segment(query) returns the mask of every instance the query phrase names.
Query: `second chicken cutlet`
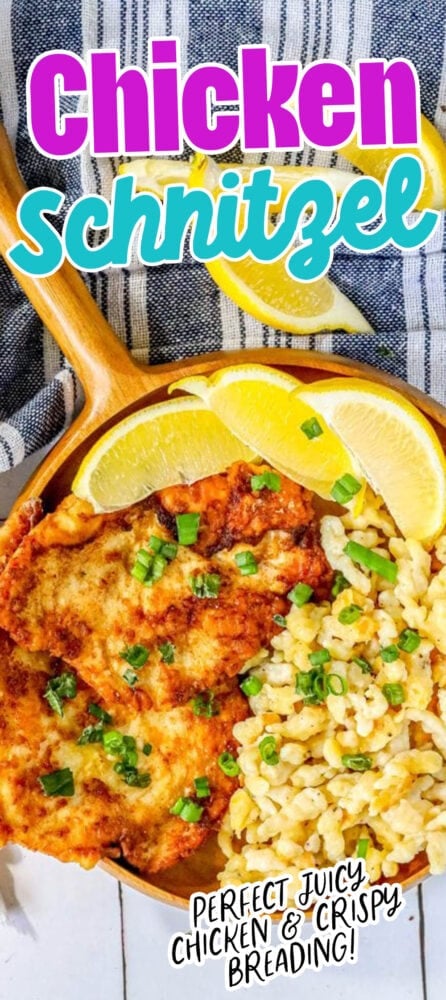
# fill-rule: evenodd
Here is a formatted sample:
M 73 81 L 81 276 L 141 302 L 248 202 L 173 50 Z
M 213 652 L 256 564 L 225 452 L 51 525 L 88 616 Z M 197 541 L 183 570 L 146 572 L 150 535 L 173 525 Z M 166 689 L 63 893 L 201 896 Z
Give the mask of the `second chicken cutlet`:
M 290 603 L 288 594 L 299 583 L 308 585 L 318 600 L 328 596 L 332 575 L 320 544 L 310 492 L 265 466 L 236 464 L 223 474 L 210 477 L 194 485 L 170 488 L 115 514 L 95 515 L 88 504 L 71 496 L 30 530 L 8 563 L 0 579 L 0 623 L 20 645 L 30 650 L 45 650 L 72 665 L 109 705 L 123 703 L 135 710 L 179 705 L 206 692 L 218 693 L 279 629 L 272 618 L 288 613 Z

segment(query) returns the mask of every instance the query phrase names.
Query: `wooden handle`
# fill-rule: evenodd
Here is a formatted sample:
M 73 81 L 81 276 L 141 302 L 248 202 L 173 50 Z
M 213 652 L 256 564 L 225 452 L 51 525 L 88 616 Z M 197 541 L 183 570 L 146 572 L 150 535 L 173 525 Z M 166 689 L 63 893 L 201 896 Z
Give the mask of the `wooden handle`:
M 37 278 L 21 273 L 5 258 L 6 262 L 28 298 L 79 376 L 85 392 L 87 408 L 100 409 L 106 414 L 108 401 L 114 396 L 114 411 L 118 401 L 126 402 L 130 394 L 130 382 L 134 396 L 142 389 L 148 390 L 148 377 L 130 357 L 125 348 L 97 307 L 79 273 L 66 261 L 55 274 L 45 278 Z M 16 215 L 17 205 L 27 190 L 18 171 L 13 152 L 4 128 L 0 124 L 0 252 L 3 257 L 11 246 L 23 237 Z M 126 383 L 125 395 L 121 390 Z

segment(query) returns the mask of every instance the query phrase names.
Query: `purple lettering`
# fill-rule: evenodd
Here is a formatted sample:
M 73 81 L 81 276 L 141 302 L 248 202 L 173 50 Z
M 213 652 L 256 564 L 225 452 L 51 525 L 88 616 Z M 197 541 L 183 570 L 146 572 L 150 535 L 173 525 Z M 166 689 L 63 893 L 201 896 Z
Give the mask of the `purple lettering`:
M 240 77 L 243 82 L 242 89 L 243 115 L 243 149 L 250 150 L 283 149 L 288 150 L 301 148 L 299 129 L 295 114 L 287 105 L 293 98 L 296 88 L 300 67 L 299 63 L 283 62 L 271 63 L 269 46 L 242 46 L 240 54 Z
M 141 154 L 150 152 L 149 131 L 149 104 L 147 78 L 143 71 L 135 67 L 126 68 L 120 72 L 118 54 L 115 50 L 90 51 L 92 140 L 92 155 Z M 120 135 L 121 108 L 124 136 Z
M 331 149 L 344 145 L 352 136 L 355 126 L 355 92 L 354 79 L 348 68 L 337 63 L 325 60 L 311 65 L 304 70 L 299 92 L 300 125 L 309 143 L 314 146 Z
M 64 95 L 85 93 L 87 89 L 87 81 L 85 67 L 81 59 L 72 53 L 64 51 L 51 51 L 40 56 L 34 61 L 28 73 L 27 89 L 28 128 L 35 146 L 45 155 L 54 158 L 72 157 L 82 149 L 86 141 L 88 132 L 88 118 L 83 115 L 66 113 L 62 115 L 60 111 L 60 97 Z
M 239 99 L 237 78 L 228 67 L 217 64 L 206 64 L 190 70 L 185 80 L 183 90 L 183 124 L 186 137 L 192 147 L 207 153 L 221 152 L 231 147 L 237 141 L 239 128 L 239 114 L 216 109 L 212 114 L 212 105 L 238 103 Z
M 404 59 L 396 59 L 387 64 L 385 59 L 358 60 L 357 66 L 360 98 L 358 120 L 359 127 L 358 131 L 360 146 L 403 146 L 418 145 L 419 99 L 419 88 L 417 74 L 411 63 Z
M 182 144 L 180 139 L 177 53 L 177 39 L 153 39 L 151 44 L 153 71 L 152 69 L 153 109 L 153 128 L 154 152 L 168 154 L 181 152 Z

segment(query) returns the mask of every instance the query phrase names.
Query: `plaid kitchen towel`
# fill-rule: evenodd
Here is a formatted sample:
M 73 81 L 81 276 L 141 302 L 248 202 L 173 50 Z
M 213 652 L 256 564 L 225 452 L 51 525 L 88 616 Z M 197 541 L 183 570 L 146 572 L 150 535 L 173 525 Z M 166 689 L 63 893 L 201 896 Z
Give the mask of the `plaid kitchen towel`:
M 66 192 L 68 205 L 86 191 L 108 195 L 119 161 L 90 158 L 87 152 L 72 160 L 53 162 L 41 156 L 32 145 L 26 127 L 25 85 L 28 66 L 39 52 L 62 47 L 82 54 L 90 48 L 119 48 L 122 65 L 145 65 L 148 36 L 174 35 L 180 38 L 184 69 L 204 61 L 220 61 L 235 68 L 238 44 L 269 42 L 274 59 L 300 59 L 303 64 L 328 56 L 350 64 L 360 57 L 407 57 L 413 61 L 420 76 L 422 111 L 446 137 L 446 0 L 186 0 L 0 0 L 0 90 L 2 119 L 15 146 L 19 166 L 29 187 L 47 184 Z M 302 347 L 349 355 L 399 375 L 446 403 L 446 375 L 444 340 L 446 330 L 444 218 L 427 247 L 405 255 L 388 248 L 372 256 L 355 255 L 340 247 L 329 275 L 362 311 L 376 332 L 374 336 L 349 336 L 339 333 L 297 338 L 271 329 L 243 313 L 217 289 L 203 266 L 186 256 L 184 263 L 148 269 L 139 264 L 86 277 L 91 291 L 116 331 L 137 358 L 155 363 L 213 350 L 268 345 Z M 79 388 L 65 359 L 2 263 L 0 277 L 0 470 L 6 470 L 59 434 L 81 403 Z M 338 155 L 307 149 L 299 154 L 270 154 L 261 161 L 349 166 Z

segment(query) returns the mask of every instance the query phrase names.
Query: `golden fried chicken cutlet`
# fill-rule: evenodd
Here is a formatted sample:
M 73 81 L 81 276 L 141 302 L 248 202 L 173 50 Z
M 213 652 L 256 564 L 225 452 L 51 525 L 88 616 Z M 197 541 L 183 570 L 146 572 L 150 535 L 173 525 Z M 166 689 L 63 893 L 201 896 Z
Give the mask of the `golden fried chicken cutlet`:
M 109 705 L 122 703 L 137 709 L 181 704 L 203 690 L 220 691 L 278 630 L 272 617 L 289 611 L 288 593 L 300 582 L 311 586 L 317 598 L 327 597 L 332 575 L 319 541 L 309 492 L 282 476 L 272 475 L 268 467 L 237 464 L 224 474 L 210 477 L 197 484 L 167 489 L 127 509 L 108 515 L 93 515 L 87 503 L 70 497 L 28 533 L 0 577 L 0 623 L 19 644 L 32 651 L 46 650 L 70 663 Z M 194 512 L 198 535 L 184 538 L 183 531 L 190 532 Z M 266 475 L 265 485 L 254 488 L 252 478 Z M 178 529 L 177 515 L 183 515 L 182 527 Z
M 214 716 L 196 715 L 190 705 L 177 707 L 164 712 L 148 711 L 124 724 L 120 712 L 110 715 L 97 704 L 97 696 L 61 662 L 47 656 L 22 650 L 0 630 L 0 845 L 11 841 L 90 868 L 103 857 L 123 858 L 142 872 L 155 872 L 168 868 L 200 846 L 217 827 L 237 782 L 224 774 L 218 764 L 219 754 L 236 751 L 231 727 L 248 714 L 247 702 L 236 688 L 213 705 Z M 57 697 L 55 702 L 48 699 L 48 689 Z M 62 705 L 62 718 L 53 708 Z

